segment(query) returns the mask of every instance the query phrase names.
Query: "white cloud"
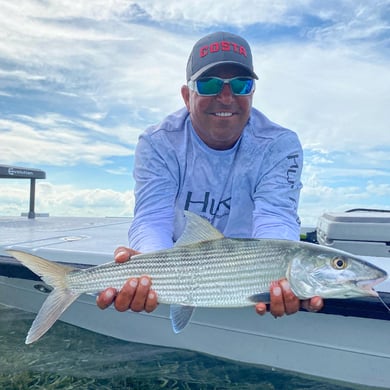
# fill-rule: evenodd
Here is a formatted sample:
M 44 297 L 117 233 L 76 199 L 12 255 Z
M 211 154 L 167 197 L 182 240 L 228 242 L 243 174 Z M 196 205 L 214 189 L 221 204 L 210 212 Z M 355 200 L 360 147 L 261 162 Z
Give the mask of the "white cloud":
M 387 208 L 390 209 L 390 184 L 388 183 L 377 184 L 370 181 L 369 180 L 367 187 L 366 187 L 368 194 L 375 196 L 380 196 L 386 199 L 387 199 Z
M 259 107 L 263 106 L 263 100 L 269 100 L 270 112 L 277 111 L 276 119 L 280 118 L 298 129 L 302 128 L 319 135 L 330 133 L 330 138 L 337 137 L 348 128 L 360 130 L 370 125 L 369 118 L 388 119 L 382 107 L 387 107 L 389 102 L 382 99 L 389 76 L 387 63 L 377 65 L 372 59 L 373 52 L 362 46 L 347 47 L 340 38 L 340 23 L 344 23 L 345 29 L 356 24 L 347 22 L 354 19 L 381 27 L 380 12 L 385 6 L 380 2 L 364 7 L 345 0 L 339 8 L 332 2 L 326 5 L 310 1 L 289 2 L 279 1 L 221 2 L 198 1 L 190 6 L 182 1 L 170 1 L 162 3 L 157 1 L 134 2 L 118 1 L 104 2 L 100 1 L 71 3 L 66 1 L 48 2 L 45 6 L 24 0 L 19 7 L 4 4 L 5 9 L 12 15 L 2 27 L 3 35 L 9 38 L 3 41 L 3 55 L 20 62 L 23 70 L 13 70 L 13 76 L 29 82 L 30 88 L 46 88 L 38 81 L 47 80 L 57 93 L 82 96 L 95 102 L 99 110 L 105 111 L 114 103 L 127 105 L 136 119 L 144 120 L 148 114 L 157 119 L 182 105 L 179 89 L 184 80 L 185 62 L 197 34 L 181 35 L 156 27 L 128 22 L 141 9 L 152 21 L 178 23 L 190 20 L 208 25 L 225 22 L 221 17 L 232 14 L 234 18 L 228 18 L 229 25 L 249 25 L 262 22 L 300 25 L 305 14 L 333 21 L 325 27 L 311 27 L 307 31 L 319 44 L 292 43 L 284 44 L 270 43 L 254 44 L 256 67 L 261 76 L 258 94 L 261 100 Z M 335 46 L 323 45 L 333 27 L 337 39 L 331 39 Z M 377 135 L 383 134 L 383 128 L 376 128 Z M 296 113 L 293 123 L 288 118 Z M 372 33 L 367 29 L 364 38 Z M 366 16 L 369 11 L 371 15 L 368 22 Z M 78 24 L 72 18 L 80 18 Z M 29 11 L 21 13 L 20 8 Z
M 93 130 L 93 126 L 85 127 L 81 130 L 74 129 L 70 119 L 57 115 L 49 115 L 44 117 L 23 119 L 30 119 L 32 123 L 25 123 L 20 121 L 0 120 L 0 128 L 2 144 L 1 149 L 2 161 L 8 164 L 14 164 L 20 162 L 31 162 L 37 165 L 41 164 L 70 166 L 82 163 L 97 165 L 103 165 L 112 156 L 128 156 L 133 153 L 134 149 L 108 140 L 100 142 Z M 125 141 L 124 128 L 118 130 L 119 137 Z M 88 126 L 87 122 L 82 125 Z
M 388 108 L 390 104 L 390 97 L 387 86 L 390 85 L 390 73 L 388 63 L 381 63 L 375 60 L 363 44 L 360 48 L 361 52 L 357 55 L 354 48 L 350 49 L 342 46 L 322 47 L 311 44 L 288 44 L 262 46 L 255 44 L 256 69 L 260 75 L 254 100 L 255 104 L 273 119 L 279 121 L 298 132 L 304 146 L 313 144 L 328 150 L 353 150 L 363 145 L 367 148 L 385 144 L 390 145 L 390 133 L 388 129 Z
M 348 1 L 329 1 L 325 2 L 311 1 L 311 13 L 333 22 L 331 25 L 310 30 L 310 36 L 319 41 L 330 40 L 334 41 L 347 40 L 354 40 L 365 39 L 369 37 L 378 37 L 385 36 L 388 32 L 389 27 L 387 18 L 388 8 L 388 1 L 384 0 L 370 1 L 371 2 L 363 1 L 350 0 Z
M 192 2 L 190 7 L 188 1 L 172 1 L 162 2 L 151 0 L 134 2 L 147 15 L 153 20 L 161 22 L 173 22 L 183 24 L 191 22 L 197 25 L 211 25 L 228 23 L 232 25 L 246 25 L 261 22 L 270 23 L 280 22 L 285 16 L 284 23 L 291 24 L 292 22 L 288 17 L 288 12 L 289 6 L 288 2 L 281 0 L 275 0 L 271 2 L 264 0 L 252 0 L 242 1 L 226 0 L 222 2 L 203 0 Z M 296 6 L 298 6 L 306 1 L 296 1 Z
M 249 0 L 199 1 L 151 1 L 104 0 L 71 2 L 67 0 L 10 2 L 0 0 L 0 98 L 7 99 L 0 117 L 0 148 L 3 163 L 16 164 L 23 162 L 61 166 L 81 164 L 99 165 L 116 177 L 127 174 L 127 167 L 111 167 L 111 156 L 127 156 L 132 154 L 139 134 L 144 127 L 182 106 L 180 88 L 184 80 L 187 57 L 195 40 L 212 28 L 241 30 L 251 42 L 259 78 L 254 104 L 273 120 L 297 131 L 309 156 L 304 173 L 305 184 L 301 205 L 303 222 L 308 221 L 323 210 L 351 208 L 365 203 L 388 205 L 388 191 L 390 134 L 388 123 L 390 72 L 388 56 L 381 49 L 389 32 L 385 18 L 388 2 L 379 0 L 367 2 L 351 0 L 318 2 L 310 0 L 288 1 Z M 100 212 L 106 215 L 122 215 L 123 210 L 132 210 L 133 194 L 111 190 L 81 190 L 76 187 L 58 187 L 46 182 L 38 187 L 44 189 L 42 211 L 72 215 Z M 19 187 L 14 187 L 12 200 L 1 185 L 3 203 L 17 215 L 24 195 Z M 112 205 L 110 210 L 104 207 L 105 202 Z M 335 150 L 344 156 L 336 158 Z
M 127 217 L 132 215 L 134 203 L 134 195 L 132 190 L 121 192 L 108 189 L 80 189 L 71 185 L 54 185 L 47 181 L 44 182 L 40 181 L 36 187 L 36 194 L 35 211 L 38 213 L 48 213 L 54 216 L 74 216 L 97 217 L 115 216 L 116 217 Z M 0 189 L 0 216 L 14 216 L 28 211 L 29 190 L 26 181 L 12 179 L 14 180 L 5 180 Z
M 365 36 L 369 33 L 375 33 L 379 30 L 387 28 L 385 23 L 378 23 L 387 6 L 386 1 L 365 2 L 353 0 L 334 1 L 330 0 L 323 2 L 312 0 L 297 0 L 293 1 L 281 0 L 228 0 L 211 2 L 207 0 L 192 1 L 190 7 L 188 1 L 179 0 L 167 1 L 145 0 L 129 2 L 129 7 L 127 11 L 122 9 L 117 14 L 140 15 L 153 21 L 164 23 L 168 22 L 182 25 L 191 23 L 195 26 L 222 25 L 229 25 L 242 27 L 258 23 L 275 24 L 286 26 L 299 26 L 306 17 L 316 18 L 328 22 L 328 27 L 314 31 L 324 40 L 324 36 L 329 37 L 332 33 L 332 26 L 335 26 L 338 38 L 345 31 L 347 36 L 354 38 L 358 36 Z
M 385 209 L 390 210 L 390 186 L 389 184 L 390 170 L 374 169 L 360 169 L 356 167 L 343 168 L 343 163 L 340 162 L 336 165 L 326 163 L 317 165 L 310 162 L 304 166 L 302 180 L 304 185 L 301 194 L 299 213 L 304 226 L 315 226 L 318 218 L 322 213 L 332 211 L 343 211 L 356 208 L 364 208 Z

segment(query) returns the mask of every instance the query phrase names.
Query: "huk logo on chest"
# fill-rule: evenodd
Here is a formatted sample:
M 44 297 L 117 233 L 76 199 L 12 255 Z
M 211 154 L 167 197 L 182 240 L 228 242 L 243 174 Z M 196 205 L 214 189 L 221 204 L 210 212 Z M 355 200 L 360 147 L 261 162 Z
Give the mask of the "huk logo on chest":
M 226 211 L 230 210 L 231 197 L 225 199 L 218 202 L 214 198 L 210 198 L 210 192 L 205 192 L 203 200 L 201 199 L 197 200 L 193 200 L 192 197 L 193 194 L 190 190 L 187 194 L 186 202 L 184 209 L 188 211 L 191 205 L 199 205 L 202 207 L 199 211 L 203 213 L 207 213 L 214 216 L 218 214 L 225 214 Z M 191 210 L 194 210 L 195 207 L 191 207 Z

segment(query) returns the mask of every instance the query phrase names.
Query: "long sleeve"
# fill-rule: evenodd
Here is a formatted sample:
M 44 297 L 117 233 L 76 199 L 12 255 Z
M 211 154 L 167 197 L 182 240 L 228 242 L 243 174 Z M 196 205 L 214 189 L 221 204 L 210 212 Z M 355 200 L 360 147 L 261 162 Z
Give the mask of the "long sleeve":
M 175 153 L 167 149 L 163 155 L 152 145 L 150 137 L 142 135 L 137 146 L 134 173 L 136 182 L 135 193 L 136 200 L 135 213 L 135 217 L 129 231 L 129 243 L 132 248 L 142 252 L 168 248 L 173 245 L 173 233 L 174 207 L 178 184 L 176 179 L 176 175 L 168 165 L 167 159 L 171 160 L 173 167 L 175 164 L 174 159 Z
M 300 191 L 302 187 L 301 180 L 300 181 L 303 161 L 303 152 L 299 141 L 295 133 L 290 132 L 275 140 L 264 158 L 263 174 L 260 177 L 255 190 L 254 199 L 255 206 L 253 216 L 253 237 L 260 238 L 274 238 L 298 240 L 300 231 L 300 221 L 297 212 Z

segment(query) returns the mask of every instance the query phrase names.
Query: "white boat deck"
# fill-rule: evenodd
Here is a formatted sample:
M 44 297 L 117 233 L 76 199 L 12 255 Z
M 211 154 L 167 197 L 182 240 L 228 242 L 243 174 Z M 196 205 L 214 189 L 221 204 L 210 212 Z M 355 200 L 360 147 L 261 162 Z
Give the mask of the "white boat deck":
M 127 232 L 131 222 L 131 218 L 102 217 L 98 218 L 80 217 L 40 217 L 33 219 L 22 217 L 0 217 L 0 255 L 7 256 L 4 248 L 11 247 L 33 252 L 37 255 L 58 261 L 95 265 L 103 262 L 112 261 L 115 248 L 121 245 L 128 246 Z

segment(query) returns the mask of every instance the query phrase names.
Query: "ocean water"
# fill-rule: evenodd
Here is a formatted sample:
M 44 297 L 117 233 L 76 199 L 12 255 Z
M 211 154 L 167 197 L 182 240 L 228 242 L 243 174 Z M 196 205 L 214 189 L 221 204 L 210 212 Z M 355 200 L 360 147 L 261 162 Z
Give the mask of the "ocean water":
M 250 390 L 254 389 L 275 390 L 347 390 L 364 388 L 294 374 L 268 368 L 233 362 L 193 352 L 125 342 L 88 331 L 58 321 L 44 337 L 36 343 L 29 345 L 24 344 L 25 337 L 35 315 L 0 305 L 0 389 L 75 389 L 80 390 L 107 389 L 133 389 L 137 390 L 154 389 L 235 389 Z

